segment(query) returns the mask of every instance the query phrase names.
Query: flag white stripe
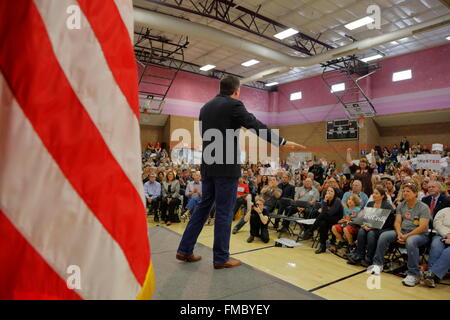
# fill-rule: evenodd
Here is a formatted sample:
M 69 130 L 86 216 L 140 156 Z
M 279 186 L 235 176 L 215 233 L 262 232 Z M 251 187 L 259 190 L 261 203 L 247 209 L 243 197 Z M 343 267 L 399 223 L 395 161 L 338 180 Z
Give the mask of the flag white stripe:
M 76 0 L 58 0 L 50 3 L 46 0 L 34 0 L 45 25 L 57 59 L 74 91 L 98 129 L 108 147 L 141 197 L 144 204 L 144 192 L 141 178 L 142 172 L 140 157 L 141 151 L 139 122 L 115 80 L 113 75 L 107 63 L 100 45 L 87 19 L 82 13 L 81 24 L 81 29 L 70 30 L 66 26 L 67 15 L 61 14 L 68 6 L 77 4 Z
M 130 41 L 133 42 L 134 36 L 134 13 L 132 1 L 116 0 L 114 0 L 115 4 L 118 9 L 122 19 L 124 22 L 125 26 L 126 26 L 130 36 Z
M 2 175 L 0 181 L 0 207 L 18 231 L 62 279 L 66 280 L 69 276 L 66 269 L 71 265 L 78 265 L 81 271 L 81 289 L 75 291 L 84 299 L 134 299 L 140 291 L 140 287 L 121 248 L 89 209 L 66 178 L 39 138 L 12 94 L 2 74 L 0 72 L 0 137 L 14 137 L 14 139 L 0 139 L 0 148 L 5 156 L 0 157 L 0 171 Z

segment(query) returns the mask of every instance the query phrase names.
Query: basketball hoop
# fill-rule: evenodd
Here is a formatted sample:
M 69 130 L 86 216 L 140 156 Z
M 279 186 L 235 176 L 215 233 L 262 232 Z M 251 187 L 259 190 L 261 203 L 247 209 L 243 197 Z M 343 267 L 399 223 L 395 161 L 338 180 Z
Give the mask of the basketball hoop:
M 358 128 L 364 128 L 365 121 L 365 117 L 362 115 L 358 118 L 357 123 Z

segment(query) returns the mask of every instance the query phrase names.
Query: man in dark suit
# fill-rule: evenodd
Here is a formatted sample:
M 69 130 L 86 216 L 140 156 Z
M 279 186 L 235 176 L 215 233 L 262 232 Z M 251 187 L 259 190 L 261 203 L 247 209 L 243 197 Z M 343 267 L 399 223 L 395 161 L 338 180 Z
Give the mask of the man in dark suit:
M 442 192 L 442 188 L 441 184 L 437 181 L 430 181 L 428 184 L 428 191 L 429 195 L 422 198 L 422 202 L 428 205 L 432 218 L 434 218 L 439 210 L 444 209 L 442 208 L 450 207 L 450 198 L 446 197 L 444 192 Z M 430 219 L 430 226 L 432 229 L 432 219 Z
M 200 260 L 200 256 L 193 253 L 194 246 L 208 216 L 211 207 L 215 201 L 216 209 L 213 255 L 213 264 L 215 269 L 230 268 L 240 265 L 240 261 L 229 257 L 229 247 L 233 209 L 236 199 L 238 179 L 241 174 L 239 147 L 239 134 L 234 132 L 242 127 L 249 129 L 254 129 L 257 135 L 277 146 L 282 145 L 286 149 L 300 149 L 306 147 L 287 141 L 256 119 L 254 115 L 248 112 L 242 102 L 237 99 L 240 93 L 240 83 L 238 78 L 231 76 L 226 76 L 220 83 L 220 92 L 217 96 L 202 107 L 199 118 L 203 142 L 201 173 L 202 177 L 202 199 L 193 213 L 181 240 L 176 257 L 179 261 L 194 262 Z
M 402 153 L 403 154 L 405 154 L 408 150 L 409 152 L 410 144 L 406 137 L 403 137 L 402 141 L 400 143 L 400 149 Z

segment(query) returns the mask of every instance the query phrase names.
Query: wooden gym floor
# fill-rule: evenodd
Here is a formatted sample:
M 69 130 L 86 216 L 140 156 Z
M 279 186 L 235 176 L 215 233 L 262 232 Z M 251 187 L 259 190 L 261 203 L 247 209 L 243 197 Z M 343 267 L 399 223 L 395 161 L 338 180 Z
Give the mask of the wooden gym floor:
M 265 244 L 256 237 L 253 243 L 245 242 L 249 235 L 249 224 L 247 223 L 237 234 L 231 235 L 230 252 L 232 256 L 253 267 L 326 299 L 345 300 L 450 300 L 450 279 L 445 280 L 449 285 L 438 284 L 436 288 L 430 288 L 420 285 L 412 288 L 403 286 L 401 282 L 402 278 L 397 276 L 385 273 L 381 274 L 380 289 L 368 289 L 367 284 L 369 276 L 363 267 L 348 265 L 344 259 L 340 258 L 329 252 L 318 255 L 314 253 L 315 249 L 311 248 L 311 241 L 302 241 L 302 246 L 291 248 L 274 247 L 278 235 L 273 229 L 269 227 L 270 242 Z M 213 247 L 214 226 L 205 225 L 199 237 L 198 242 L 210 248 Z M 160 226 L 182 234 L 188 222 L 175 223 L 170 226 L 153 222 L 153 216 L 148 216 L 149 226 Z

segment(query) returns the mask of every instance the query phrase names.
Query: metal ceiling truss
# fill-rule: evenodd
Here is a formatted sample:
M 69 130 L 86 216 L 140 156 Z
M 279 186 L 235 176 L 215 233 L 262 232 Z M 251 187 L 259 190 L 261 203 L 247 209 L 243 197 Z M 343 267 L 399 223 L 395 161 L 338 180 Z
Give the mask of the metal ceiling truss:
M 372 64 L 366 63 L 358 59 L 356 55 L 353 55 L 326 62 L 321 64 L 323 68 L 322 78 L 332 92 L 343 106 L 348 118 L 351 119 L 357 119 L 361 117 L 372 117 L 376 115 L 376 111 L 371 101 L 359 84 L 359 81 L 375 73 L 380 67 L 377 63 Z M 340 91 L 332 91 L 332 86 L 341 83 L 345 83 L 345 89 Z
M 152 35 L 150 28 L 141 28 L 141 31 L 135 32 L 137 39 L 134 47 L 136 59 L 140 62 L 143 68 L 139 75 L 139 85 L 140 107 L 142 112 L 161 113 L 163 108 L 165 99 L 175 79 L 184 59 L 184 49 L 188 47 L 189 41 L 187 37 L 181 36 L 177 42 L 173 42 L 163 36 Z
M 175 9 L 208 18 L 213 19 L 247 32 L 279 44 L 308 56 L 316 55 L 328 50 L 333 49 L 333 47 L 319 40 L 320 34 L 315 38 L 300 32 L 284 41 L 279 40 L 273 37 L 273 35 L 289 28 L 289 27 L 260 14 L 261 5 L 258 5 L 256 12 L 236 4 L 233 0 L 145 0 L 148 2 Z M 234 19 L 230 13 L 234 13 Z
M 190 62 L 184 61 L 184 50 L 189 46 L 189 37 L 181 36 L 176 43 L 161 35 L 152 35 L 152 29 L 142 27 L 140 31 L 134 31 L 137 38 L 134 48 L 136 59 L 140 62 L 144 69 L 139 76 L 139 84 L 148 84 L 157 89 L 147 90 L 140 88 L 139 94 L 141 98 L 145 100 L 145 109 L 154 113 L 161 113 L 166 96 L 175 79 L 177 74 L 180 70 L 205 76 L 205 73 L 200 71 L 200 66 Z M 213 78 L 220 79 L 226 75 L 231 75 L 241 78 L 238 75 L 215 69 L 208 72 L 208 76 Z M 152 73 L 152 70 L 158 68 L 166 68 L 172 70 L 169 77 L 165 77 Z M 258 81 L 246 84 L 246 86 L 266 90 L 265 83 Z

